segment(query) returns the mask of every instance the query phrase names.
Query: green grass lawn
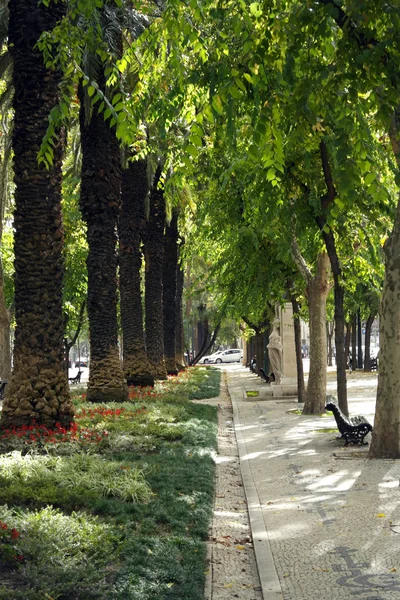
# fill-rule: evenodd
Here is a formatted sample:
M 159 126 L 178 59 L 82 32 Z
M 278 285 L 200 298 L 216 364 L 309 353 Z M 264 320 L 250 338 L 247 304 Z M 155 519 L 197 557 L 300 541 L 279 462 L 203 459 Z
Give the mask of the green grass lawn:
M 101 405 L 85 403 L 84 393 L 76 396 L 76 415 L 74 427 L 68 432 L 59 426 L 52 431 L 38 427 L 1 431 L 0 436 L 0 600 L 6 600 L 104 600 L 167 600 L 171 599 L 202 600 L 204 595 L 205 543 L 212 514 L 214 471 L 213 453 L 216 449 L 217 420 L 216 407 L 191 403 L 191 399 L 219 396 L 220 371 L 209 367 L 191 368 L 179 376 L 157 384 L 155 388 L 131 388 L 129 403 Z

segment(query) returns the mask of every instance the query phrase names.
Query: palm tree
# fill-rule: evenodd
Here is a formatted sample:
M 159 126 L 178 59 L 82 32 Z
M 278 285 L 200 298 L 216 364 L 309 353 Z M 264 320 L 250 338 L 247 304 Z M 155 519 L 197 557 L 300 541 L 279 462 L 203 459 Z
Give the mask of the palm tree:
M 123 366 L 128 385 L 154 385 L 154 378 L 151 372 L 151 368 L 147 355 L 144 335 L 141 284 L 142 253 L 141 246 L 142 237 L 145 227 L 145 201 L 148 191 L 147 160 L 129 161 L 127 168 L 123 171 L 122 184 L 122 208 L 118 226 L 119 234 L 119 264 L 120 278 L 121 320 L 123 336 Z
M 16 323 L 13 374 L 4 403 L 1 422 L 2 426 L 29 424 L 34 420 L 52 427 L 57 421 L 68 427 L 73 420 L 73 407 L 69 397 L 67 378 L 63 366 L 63 337 L 62 286 L 64 269 L 62 256 L 63 240 L 61 209 L 61 172 L 64 137 L 60 130 L 54 149 L 53 166 L 48 169 L 38 163 L 37 154 L 48 126 L 48 117 L 51 110 L 59 101 L 60 74 L 45 67 L 41 53 L 35 46 L 42 32 L 53 28 L 64 15 L 65 6 L 63 2 L 53 3 L 48 7 L 36 0 L 9 0 L 9 45 L 13 60 L 14 110 L 14 127 L 12 139 L 14 155 L 15 207 L 14 221 L 15 235 L 15 307 Z
M 158 185 L 163 167 L 159 164 L 156 171 L 150 197 L 150 212 L 144 239 L 145 269 L 145 314 L 146 342 L 147 352 L 155 379 L 167 379 L 164 357 L 163 322 L 163 271 L 164 237 L 166 214 L 164 192 Z
M 87 399 L 94 402 L 121 401 L 127 400 L 127 389 L 123 374 L 118 345 L 117 302 L 117 224 L 120 206 L 121 180 L 121 160 L 120 149 L 114 127 L 110 127 L 103 115 L 93 111 L 87 114 L 84 88 L 80 87 L 79 94 L 81 103 L 80 116 L 82 159 L 80 206 L 83 218 L 87 225 L 87 235 L 89 251 L 87 260 L 88 276 L 88 306 L 90 349 L 90 366 Z M 100 65 L 100 73 L 98 79 L 99 87 L 105 89 L 104 65 Z

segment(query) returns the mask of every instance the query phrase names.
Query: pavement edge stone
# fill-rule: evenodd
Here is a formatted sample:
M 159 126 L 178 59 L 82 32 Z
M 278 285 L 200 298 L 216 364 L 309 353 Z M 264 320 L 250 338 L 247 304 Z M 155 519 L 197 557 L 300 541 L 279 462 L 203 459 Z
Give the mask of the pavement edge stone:
M 284 598 L 272 554 L 267 531 L 265 526 L 257 490 L 251 473 L 251 469 L 248 460 L 243 458 L 247 453 L 245 441 L 239 426 L 240 422 L 237 400 L 244 400 L 245 391 L 236 392 L 230 389 L 228 375 L 228 391 L 231 398 L 233 410 L 234 429 L 238 447 L 241 473 L 246 497 L 256 559 L 257 566 L 264 600 L 283 600 Z

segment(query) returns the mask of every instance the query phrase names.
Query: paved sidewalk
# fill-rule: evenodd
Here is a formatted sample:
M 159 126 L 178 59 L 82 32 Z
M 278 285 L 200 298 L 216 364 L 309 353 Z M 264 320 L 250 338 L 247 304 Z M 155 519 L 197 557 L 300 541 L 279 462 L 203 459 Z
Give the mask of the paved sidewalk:
M 368 460 L 367 455 L 368 447 L 344 447 L 343 441 L 336 439 L 334 417 L 306 417 L 294 412 L 299 406 L 295 399 L 270 399 L 262 395 L 267 386 L 242 366 L 228 372 L 228 386 L 233 405 L 235 430 L 238 443 L 241 469 L 247 497 L 254 544 L 264 600 L 347 600 L 356 597 L 363 600 L 398 600 L 400 596 L 400 460 Z M 349 406 L 351 414 L 363 414 L 373 424 L 376 387 L 376 376 L 349 377 Z M 246 390 L 258 391 L 260 395 L 252 399 L 246 396 Z M 329 393 L 335 394 L 335 380 L 329 379 Z

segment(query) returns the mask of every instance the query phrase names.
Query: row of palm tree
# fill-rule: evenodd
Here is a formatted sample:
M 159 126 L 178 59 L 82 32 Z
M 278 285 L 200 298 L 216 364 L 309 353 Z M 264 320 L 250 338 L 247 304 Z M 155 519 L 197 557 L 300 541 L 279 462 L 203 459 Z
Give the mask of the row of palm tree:
M 125 169 L 122 168 L 122 153 L 115 129 L 91 103 L 85 86 L 81 83 L 78 88 L 80 133 L 82 154 L 80 208 L 87 226 L 88 256 L 88 294 L 87 303 L 91 359 L 87 399 L 96 402 L 128 400 L 128 385 L 153 384 L 155 378 L 166 378 L 167 373 L 175 373 L 184 360 L 181 336 L 175 339 L 175 330 L 181 319 L 176 309 L 182 299 L 176 300 L 178 287 L 178 212 L 174 211 L 170 224 L 166 226 L 165 195 L 159 183 L 163 162 L 157 160 L 154 176 L 149 182 L 147 161 L 130 156 Z M 34 421 L 50 426 L 57 422 L 68 428 L 74 417 L 64 365 L 64 319 L 62 301 L 64 267 L 61 198 L 62 164 L 65 145 L 65 127 L 59 125 L 51 141 L 50 165 L 38 162 L 38 153 L 47 132 L 51 110 L 59 105 L 62 86 L 62 72 L 46 65 L 36 44 L 43 32 L 51 30 L 65 15 L 65 2 L 39 3 L 35 0 L 10 0 L 9 5 L 9 46 L 13 61 L 14 119 L 12 142 L 14 157 L 15 201 L 14 223 L 15 233 L 15 338 L 13 370 L 2 412 L 1 426 L 28 424 Z M 95 73 L 98 87 L 111 97 L 115 90 L 106 87 L 106 74 L 110 61 L 118 59 L 122 50 L 122 27 L 116 27 L 114 3 L 100 9 L 99 16 L 111 58 L 93 54 L 87 63 Z M 118 257 L 123 339 L 123 365 L 119 357 L 117 312 L 118 290 L 117 269 Z M 145 258 L 145 330 L 143 324 L 141 288 L 142 245 Z M 144 212 L 147 195 L 151 198 L 149 216 Z M 164 360 L 164 330 L 166 334 L 166 360 Z

